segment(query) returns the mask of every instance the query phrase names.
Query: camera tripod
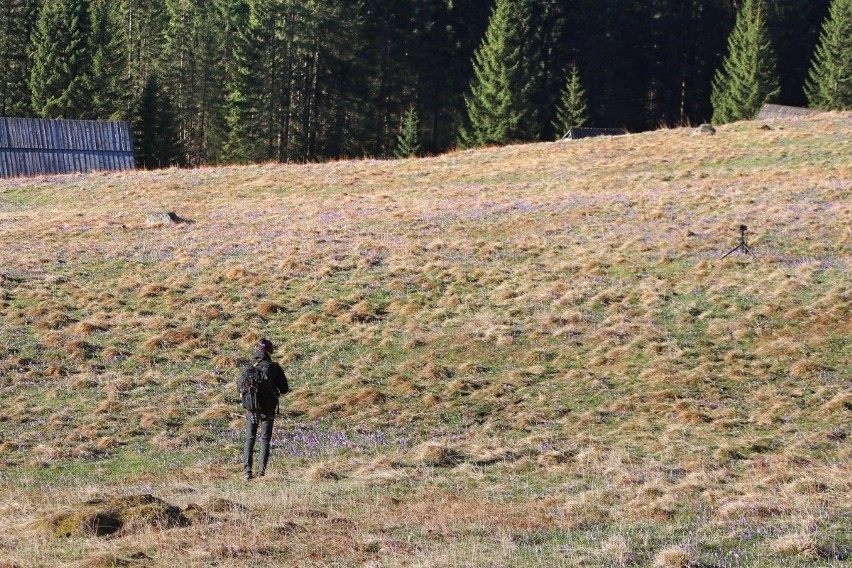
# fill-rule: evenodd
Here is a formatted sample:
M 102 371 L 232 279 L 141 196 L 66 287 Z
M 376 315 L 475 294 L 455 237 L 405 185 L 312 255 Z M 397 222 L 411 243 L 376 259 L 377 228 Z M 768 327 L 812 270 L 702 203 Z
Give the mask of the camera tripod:
M 754 256 L 754 254 L 748 246 L 745 239 L 745 234 L 747 230 L 747 226 L 743 224 L 739 228 L 741 235 L 740 243 L 735 247 L 723 256 L 721 258 L 722 260 L 734 252 L 741 249 L 743 253 Z

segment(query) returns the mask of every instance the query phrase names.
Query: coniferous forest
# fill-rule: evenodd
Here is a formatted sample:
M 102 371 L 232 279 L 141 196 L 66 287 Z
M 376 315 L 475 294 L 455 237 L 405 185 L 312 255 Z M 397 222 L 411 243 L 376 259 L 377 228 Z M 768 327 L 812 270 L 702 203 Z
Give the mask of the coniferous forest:
M 148 167 L 269 161 L 299 162 L 351 157 L 387 157 L 439 152 L 456 147 L 556 139 L 566 126 L 624 127 L 631 131 L 749 117 L 762 102 L 829 108 L 850 108 L 852 0 L 329 0 L 4 0 L 0 6 L 0 116 L 129 120 L 133 123 L 140 165 Z

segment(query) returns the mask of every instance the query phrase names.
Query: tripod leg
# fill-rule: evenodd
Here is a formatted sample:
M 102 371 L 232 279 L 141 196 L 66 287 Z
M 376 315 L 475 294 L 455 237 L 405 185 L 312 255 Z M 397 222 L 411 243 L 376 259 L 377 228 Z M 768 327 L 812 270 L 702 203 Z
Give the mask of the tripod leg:
M 724 255 L 719 259 L 723 259 L 730 255 L 734 252 L 740 249 L 741 245 L 738 245 L 738 246 L 734 248 Z

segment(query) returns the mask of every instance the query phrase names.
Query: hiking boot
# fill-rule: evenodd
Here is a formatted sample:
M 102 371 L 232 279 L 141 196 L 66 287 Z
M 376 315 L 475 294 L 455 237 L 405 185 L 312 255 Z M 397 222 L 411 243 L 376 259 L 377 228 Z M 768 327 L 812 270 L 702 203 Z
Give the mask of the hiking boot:
M 253 476 L 251 472 L 250 471 L 246 471 L 244 474 L 244 480 L 246 481 L 248 481 L 252 480 Z
M 260 478 L 263 477 L 264 477 L 265 473 L 264 471 L 259 471 L 256 477 Z

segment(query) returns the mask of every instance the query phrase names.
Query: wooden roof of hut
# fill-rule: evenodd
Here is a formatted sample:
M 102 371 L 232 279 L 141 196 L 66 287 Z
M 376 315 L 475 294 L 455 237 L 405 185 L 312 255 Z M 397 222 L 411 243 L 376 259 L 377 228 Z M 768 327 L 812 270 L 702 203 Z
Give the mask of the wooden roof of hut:
M 761 110 L 755 118 L 755 120 L 765 121 L 768 120 L 778 120 L 795 119 L 820 114 L 822 111 L 814 109 L 773 104 L 765 104 Z
M 627 130 L 620 128 L 598 128 L 572 127 L 560 140 L 574 140 L 602 136 L 615 136 L 627 134 Z

